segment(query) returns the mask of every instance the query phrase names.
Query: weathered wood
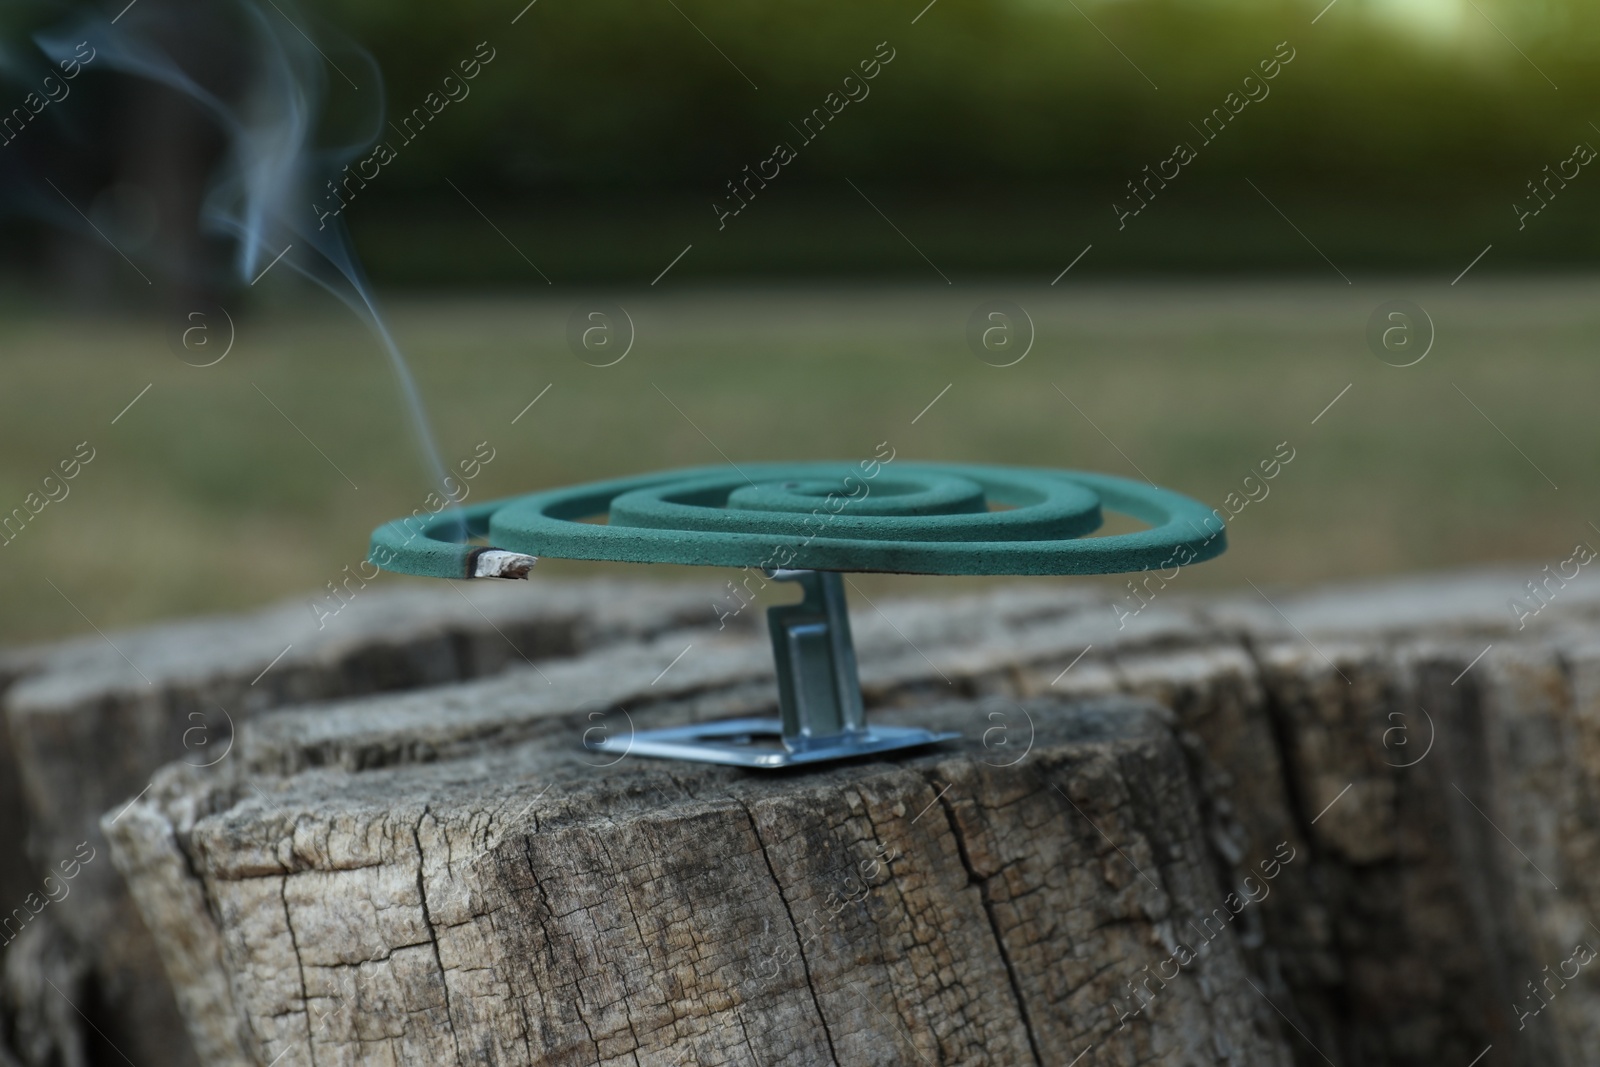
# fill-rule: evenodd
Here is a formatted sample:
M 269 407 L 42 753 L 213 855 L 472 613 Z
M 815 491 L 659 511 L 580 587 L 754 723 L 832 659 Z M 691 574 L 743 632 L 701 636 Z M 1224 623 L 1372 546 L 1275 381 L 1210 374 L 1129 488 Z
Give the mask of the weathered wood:
M 7 857 L 7 862 L 0 863 L 0 900 L 11 901 L 21 900 L 38 886 L 39 874 L 27 858 L 27 805 L 16 770 L 17 764 L 15 749 L 8 726 L 0 718 L 0 856 Z M 19 679 L 37 670 L 48 653 L 44 647 L 0 650 L 0 698 Z
M 818 846 L 891 839 L 875 800 L 843 830 L 821 814 L 826 797 L 927 796 L 952 786 L 916 828 L 943 811 L 982 908 L 962 911 L 945 899 L 895 895 L 906 916 L 960 916 L 960 944 L 1006 944 L 1005 985 L 1017 1007 L 1009 1023 L 959 999 L 976 975 L 862 950 L 822 977 L 858 980 L 884 1016 L 837 1003 L 837 986 L 806 985 L 816 1017 L 845 1020 L 831 1036 L 862 1041 L 864 1062 L 1015 1062 L 1006 1035 L 1031 1034 L 1041 1062 L 1069 1062 L 1095 1032 L 1073 984 L 1027 948 L 1084 931 L 1046 922 L 1072 910 L 1024 911 L 1057 890 L 1023 877 L 1055 854 L 1051 877 L 1082 879 L 1091 859 L 1028 795 L 1013 805 L 1031 822 L 1006 823 L 979 797 L 1005 797 L 989 776 L 1071 767 L 1059 784 L 1106 835 L 1170 897 L 1169 917 L 1195 901 L 1145 865 L 1180 824 L 1216 901 L 1246 885 L 1281 842 L 1296 857 L 1227 930 L 1241 979 L 1216 1002 L 1229 1050 L 1183 1052 L 1167 1025 L 1184 1013 L 1167 989 L 1122 1032 L 1152 1043 L 1116 1051 L 1113 1031 L 1081 1063 L 1273 1062 L 1408 1065 L 1470 1061 L 1492 1042 L 1491 1062 L 1585 1065 L 1600 1029 L 1596 967 L 1549 993 L 1551 975 L 1600 911 L 1600 594 L 1575 583 L 1522 631 L 1507 605 L 1522 576 L 1485 573 L 1297 596 L 1182 598 L 1164 593 L 1130 622 L 1101 597 L 1042 584 L 938 602 L 858 604 L 853 618 L 871 714 L 965 715 L 966 752 L 729 785 L 715 772 L 635 761 L 572 773 L 579 735 L 598 721 L 618 729 L 620 704 L 643 726 L 770 708 L 770 658 L 749 610 L 730 632 L 668 635 L 472 681 L 255 715 L 229 761 L 210 771 L 174 766 L 110 830 L 207 1064 L 262 1064 L 297 1041 L 284 1019 L 300 1026 L 325 1063 L 426 1046 L 428 1012 L 467 1062 L 536 1062 L 546 1046 L 596 1062 L 744 1062 L 751 1047 L 803 1056 L 803 1035 L 764 1015 L 790 1045 L 753 1045 L 741 1027 L 771 1004 L 743 1001 L 724 973 L 733 948 L 693 924 L 727 915 L 729 940 L 743 935 L 760 869 L 730 844 L 683 898 L 668 891 L 673 860 L 736 829 L 731 797 L 750 808 L 778 886 L 816 877 L 805 836 L 783 837 L 810 812 Z M 1162 759 L 1115 760 L 1133 808 L 1091 809 L 1072 787 L 1085 763 L 1065 722 L 1105 714 L 1107 695 L 1137 696 L 1169 709 L 1170 728 L 1145 718 L 1134 747 L 1156 745 Z M 307 1003 L 293 976 L 258 982 L 292 928 L 300 955 L 349 929 L 384 931 L 398 954 L 369 962 L 329 957 L 311 967 L 327 995 Z M 583 954 L 560 901 L 543 920 L 529 898 L 554 885 L 591 916 L 611 885 L 607 956 Z M 1096 981 L 1141 981 L 1147 959 L 1118 943 Z M 529 829 L 508 806 L 555 782 Z M 572 1013 L 518 1018 L 562 988 Z M 598 1023 L 611 1042 L 584 1047 L 570 1036 Z M 369 975 L 373 985 L 339 995 L 334 977 Z M 582 964 L 586 978 L 563 988 L 553 967 Z M 591 807 L 544 809 L 561 788 Z M 907 972 L 926 990 L 920 1007 L 905 1005 Z M 460 859 L 487 849 L 494 875 Z M 406 917 L 427 896 L 426 932 Z M 874 925 L 866 946 L 897 944 Z M 1042 965 L 1037 988 L 1014 977 Z M 1528 982 L 1548 982 L 1543 1000 L 1530 999 Z M 1181 781 L 1188 814 L 1174 813 Z
M 71 904 L 51 905 L 51 916 L 89 966 L 91 995 L 86 1002 L 95 1026 L 137 1063 L 194 1063 L 179 1035 L 182 1023 L 148 937 L 105 850 L 98 820 L 145 789 L 154 770 L 175 759 L 199 766 L 214 764 L 233 742 L 234 728 L 267 709 L 291 703 L 427 685 L 492 674 L 513 664 L 557 658 L 682 627 L 714 627 L 713 590 L 601 582 L 542 582 L 534 590 L 517 583 L 467 583 L 455 589 L 424 583 L 387 589 L 347 589 L 315 610 L 303 599 L 249 615 L 198 620 L 76 640 L 12 655 L 18 677 L 6 695 L 7 736 L 15 748 L 15 762 L 26 807 L 32 871 L 26 871 L 6 905 L 14 917 L 6 941 L 32 920 L 23 895 L 40 892 L 40 877 L 87 842 L 102 853 L 71 883 Z M 17 1005 L 14 1011 L 37 1015 L 34 1006 Z
M 537 672 L 523 668 L 486 681 L 369 701 L 326 705 L 257 719 L 252 728 L 241 731 L 236 754 L 217 770 L 246 776 L 289 773 L 309 767 L 338 767 L 349 771 L 460 757 L 487 742 L 503 744 L 525 739 L 549 713 L 584 715 L 624 706 L 699 717 L 772 709 L 772 664 L 764 636 L 753 637 L 730 630 L 694 638 L 695 651 L 665 675 L 661 674 L 684 650 L 685 638 L 673 635 L 642 646 L 624 646 L 545 666 Z M 1084 612 L 1102 605 L 1073 597 L 972 597 L 947 615 L 919 612 L 920 620 L 863 618 L 857 629 L 859 646 L 874 663 L 863 679 L 870 695 L 926 689 L 929 666 L 910 642 L 938 649 L 945 640 L 970 648 L 979 634 L 993 635 L 1046 610 Z M 152 883 L 144 919 L 159 931 L 170 923 L 172 936 L 156 938 L 164 954 L 182 949 L 182 959 L 168 959 L 168 970 L 184 973 L 214 969 L 210 987 L 195 993 L 179 988 L 179 1002 L 216 1003 L 227 981 L 216 970 L 216 946 L 207 942 L 190 952 L 196 929 L 192 911 L 171 906 L 176 897 L 165 884 Z M 173 835 L 163 830 L 129 846 L 135 864 L 186 870 L 190 858 L 161 852 Z M 195 1037 L 203 1047 L 226 1045 L 233 1038 L 208 1032 Z M 137 805 L 119 820 L 130 831 L 143 817 Z M 974 668 L 998 669 L 996 662 L 974 661 Z
M 0 1020 L 0 1063 L 7 1067 L 87 1067 L 92 1051 L 102 1051 L 91 1044 L 92 1033 L 85 1028 L 73 1004 L 83 1002 L 87 967 L 82 953 L 75 950 L 52 919 L 45 915 L 22 932 L 7 948 L 0 987 L 0 1000 L 6 1008 Z
M 1271 1011 L 1249 987 L 1224 889 L 1215 882 L 1181 751 L 1157 713 L 1127 702 L 1040 707 L 1033 751 L 1016 767 L 995 766 L 981 741 L 923 757 L 779 777 L 631 759 L 600 769 L 577 747 L 584 719 L 551 714 L 517 747 L 353 773 L 315 769 L 236 786 L 182 833 L 220 934 L 220 958 L 243 1026 L 240 1062 L 267 1063 L 284 1054 L 324 1063 L 642 1063 L 885 1064 L 915 1062 L 1068 1064 L 1094 1046 L 1098 1063 L 1291 1063 Z M 162 832 L 161 806 L 193 801 L 192 784 L 140 804 L 148 812 L 115 828 L 119 851 Z M 980 735 L 994 702 L 967 702 L 920 710 L 919 719 Z M 1129 983 L 1187 951 L 1194 957 L 1137 993 Z
M 1341 1061 L 1404 1064 L 1470 1061 L 1492 1044 L 1503 1062 L 1529 1065 L 1590 1063 L 1600 1013 L 1600 983 L 1589 973 L 1563 991 L 1556 1011 L 1520 1021 L 1513 1000 L 1529 1001 L 1526 983 L 1544 978 L 1543 966 L 1568 958 L 1579 938 L 1600 948 L 1600 931 L 1587 926 L 1600 904 L 1600 858 L 1591 847 L 1600 819 L 1594 796 L 1600 773 L 1596 753 L 1554 739 L 1576 736 L 1591 715 L 1562 676 L 1579 653 L 1600 635 L 1596 591 L 1575 586 L 1535 627 L 1517 628 L 1506 601 L 1520 591 L 1512 575 L 1489 574 L 1383 585 L 1314 596 L 1283 604 L 1286 619 L 1247 602 L 1219 606 L 1215 615 L 1250 620 L 1242 629 L 1257 661 L 1280 741 L 1292 809 L 1310 846 L 1318 946 L 1297 961 L 1291 945 L 1277 946 L 1311 1040 Z M 1335 998 L 1341 1009 L 1332 1015 L 1304 1008 Z

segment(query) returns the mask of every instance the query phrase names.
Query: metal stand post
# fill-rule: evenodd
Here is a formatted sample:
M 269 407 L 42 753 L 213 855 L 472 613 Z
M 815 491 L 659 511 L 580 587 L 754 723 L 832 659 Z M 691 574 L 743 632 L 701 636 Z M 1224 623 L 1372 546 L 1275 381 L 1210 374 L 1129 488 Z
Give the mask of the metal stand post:
M 773 768 L 841 759 L 929 744 L 961 736 L 915 728 L 866 725 L 842 579 L 835 571 L 779 570 L 767 572 L 773 580 L 797 582 L 805 595 L 799 603 L 769 608 L 768 621 L 777 673 L 780 718 L 731 720 L 649 731 L 587 742 L 591 750 L 753 767 Z

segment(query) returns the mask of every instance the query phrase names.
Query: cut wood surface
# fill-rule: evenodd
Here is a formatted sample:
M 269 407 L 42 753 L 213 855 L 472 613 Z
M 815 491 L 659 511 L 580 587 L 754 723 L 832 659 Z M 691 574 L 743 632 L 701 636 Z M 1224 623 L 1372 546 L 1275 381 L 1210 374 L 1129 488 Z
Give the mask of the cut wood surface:
M 158 957 L 204 1064 L 337 1063 L 1007 1063 L 1470 1064 L 1587 1065 L 1600 1041 L 1600 985 L 1575 946 L 1600 940 L 1600 595 L 1575 582 L 1522 630 L 1508 604 L 1527 576 L 1485 572 L 1294 595 L 1158 598 L 1130 620 L 1099 595 L 1042 583 L 959 598 L 852 606 L 870 715 L 962 730 L 962 744 L 828 771 L 768 776 L 627 758 L 611 766 L 581 750 L 581 735 L 772 710 L 772 665 L 755 608 L 719 632 L 709 590 L 641 592 L 632 628 L 527 664 L 434 672 L 400 665 L 418 646 L 384 635 L 391 615 L 340 655 L 381 646 L 392 681 L 283 696 L 250 713 L 227 760 L 203 768 L 167 743 L 172 766 L 53 813 L 50 805 L 107 756 L 92 743 L 107 721 L 181 723 L 186 705 L 168 698 L 161 715 L 128 712 L 137 678 L 104 659 L 97 685 L 37 672 L 12 688 L 9 719 L 29 769 L 28 804 L 39 840 L 71 846 L 98 813 L 149 933 L 127 972 L 149 982 Z M 59 920 L 94 974 L 113 973 L 123 919 L 67 914 Z M 840 880 L 882 848 L 897 856 L 853 890 Z M 104 881 L 79 910 L 126 905 L 118 881 Z M 250 689 L 241 660 L 225 672 L 238 693 Z M 173 1035 L 130 1022 L 152 1046 Z
M 216 956 L 232 987 L 243 1063 L 295 1056 L 322 1063 L 684 1063 L 717 1064 L 1069 1063 L 1094 1045 L 1103 1064 L 1209 1061 L 1222 1049 L 1241 1063 L 1291 1063 L 1270 1009 L 1250 990 L 1224 893 L 1216 884 L 1182 753 L 1156 709 L 1126 701 L 1039 708 L 1041 727 L 1023 764 L 1003 768 L 979 741 L 909 759 L 782 776 L 628 759 L 602 769 L 575 744 L 585 725 L 565 714 L 546 719 L 540 737 L 443 762 L 346 772 L 313 770 L 204 800 L 213 810 L 185 830 L 221 934 Z M 919 721 L 972 732 L 999 703 L 978 701 L 922 708 Z M 1165 967 L 1171 982 L 1151 981 L 1147 1011 L 1117 961 Z M 201 797 L 186 769 L 161 782 L 151 808 Z M 118 835 L 136 843 L 162 827 L 154 818 Z
M 299 600 L 249 615 L 194 620 L 11 653 L 0 665 L 16 664 L 7 698 L 7 737 L 16 759 L 6 784 L 19 785 L 26 811 L 10 825 L 27 828 L 33 866 L 18 865 L 8 937 L 34 923 L 59 925 L 91 969 L 97 1026 L 136 1063 L 193 1064 L 157 955 L 105 850 L 99 817 L 137 797 L 160 766 L 175 759 L 198 767 L 226 764 L 237 726 L 268 708 L 320 699 L 436 684 L 498 672 L 511 663 L 542 662 L 673 629 L 715 624 L 711 590 L 602 581 L 540 584 L 537 593 L 506 583 L 430 583 L 342 592 L 342 600 Z M 86 844 L 95 856 L 66 887 L 72 902 L 34 911 L 26 894 L 45 900 L 44 878 Z M 38 1017 L 43 1009 L 21 1005 L 21 1014 Z

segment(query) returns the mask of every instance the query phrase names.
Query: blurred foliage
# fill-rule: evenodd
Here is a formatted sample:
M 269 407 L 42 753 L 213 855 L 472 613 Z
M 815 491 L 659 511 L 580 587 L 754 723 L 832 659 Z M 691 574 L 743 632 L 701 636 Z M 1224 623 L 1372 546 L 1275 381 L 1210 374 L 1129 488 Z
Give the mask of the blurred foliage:
M 455 183 L 514 236 L 577 219 L 616 260 L 583 249 L 583 237 L 562 238 L 561 256 L 577 263 L 567 279 L 632 275 L 711 226 L 726 183 L 788 141 L 799 155 L 760 197 L 772 231 L 768 256 L 727 256 L 723 271 L 836 269 L 874 258 L 850 237 L 862 228 L 846 222 L 821 263 L 799 247 L 854 182 L 897 203 L 928 204 L 923 235 L 975 270 L 1024 269 L 1060 259 L 1029 248 L 1031 226 L 1001 218 L 1014 202 L 1061 230 L 1116 230 L 1112 202 L 1181 140 L 1200 146 L 1193 128 L 1285 41 L 1296 58 L 1182 176 L 1161 208 L 1176 233 L 1196 238 L 1186 251 L 1169 239 L 1121 255 L 1146 267 L 1186 269 L 1209 264 L 1276 266 L 1239 255 L 1218 225 L 1217 205 L 1255 184 L 1288 206 L 1330 218 L 1319 239 L 1344 238 L 1354 259 L 1398 267 L 1481 249 L 1483 223 L 1516 228 L 1511 205 L 1546 165 L 1568 157 L 1575 141 L 1600 138 L 1586 107 L 1600 89 L 1600 7 L 1591 0 L 1294 0 L 935 0 L 828 0 L 759 7 L 723 0 L 456 0 L 326 0 L 313 6 L 263 5 L 267 19 L 291 17 L 337 58 L 365 48 L 382 72 L 390 116 L 414 109 L 484 41 L 496 61 L 373 182 L 347 216 L 359 234 L 392 250 L 373 266 L 379 276 L 419 281 L 482 280 L 496 237 L 462 235 Z M 1496 260 L 1553 262 L 1585 257 L 1597 217 L 1587 202 L 1555 226 L 1502 250 Z M 896 57 L 813 143 L 801 144 L 794 127 L 885 41 Z M 693 231 L 638 251 L 615 219 L 682 218 Z M 8 5 L 12 39 L 74 5 L 51 1 Z M 378 93 L 328 74 L 333 110 L 375 106 Z M 410 224 L 433 225 L 441 243 L 424 250 L 404 237 Z M 441 268 L 431 253 L 467 264 L 467 277 Z M 147 10 L 191 0 L 139 0 Z M 708 269 L 698 255 L 684 271 Z
M 940 0 L 911 25 L 922 0 L 865 3 L 830 0 L 756 8 L 726 0 L 594 0 L 579 5 L 542 0 L 511 25 L 519 0 L 463 0 L 449 5 L 375 0 L 331 0 L 318 13 L 372 50 L 387 75 L 392 108 L 403 111 L 419 101 L 481 39 L 506 57 L 475 85 L 475 100 L 438 125 L 404 170 L 402 181 L 427 189 L 448 172 L 518 190 L 535 185 L 719 184 L 793 135 L 790 128 L 883 40 L 896 49 L 896 59 L 872 85 L 872 95 L 800 154 L 799 171 L 809 176 L 885 177 L 905 183 L 1123 179 L 1161 156 L 1284 40 L 1298 57 L 1272 85 L 1273 95 L 1218 143 L 1207 165 L 1215 169 L 1298 172 L 1309 180 L 1443 178 L 1452 185 L 1512 173 L 1592 132 L 1586 104 L 1600 87 L 1600 6 L 1586 1 L 1409 0 L 1408 5 L 1342 0 L 1311 24 L 1324 0 L 1131 0 L 1054 4 L 1028 0 Z M 1456 14 L 1431 24 L 1402 11 L 1431 6 Z
M 652 275 L 686 242 L 717 232 L 682 269 L 688 273 L 921 271 L 921 264 L 843 183 L 856 182 L 937 264 L 965 272 L 1057 271 L 1085 241 L 1102 242 L 1096 266 L 1167 269 L 1323 267 L 1244 182 L 1251 179 L 1337 262 L 1400 269 L 1447 264 L 1452 275 L 1490 239 L 1502 242 L 1491 269 L 1518 263 L 1590 261 L 1600 200 L 1575 189 L 1563 225 L 1518 232 L 1511 205 L 1532 178 L 1596 133 L 1586 108 L 1600 87 L 1600 6 L 1586 0 L 1341 0 L 1324 11 L 1325 0 L 968 0 L 822 1 L 756 8 L 723 0 L 595 0 L 579 5 L 540 0 L 511 25 L 524 0 L 467 0 L 451 5 L 335 0 L 322 13 L 372 50 L 388 76 L 392 110 L 410 109 L 479 40 L 489 41 L 502 58 L 475 83 L 473 97 L 427 129 L 351 220 L 367 244 L 386 248 L 375 269 L 394 281 L 476 280 L 525 274 L 443 184 L 447 177 L 472 194 L 519 244 L 548 247 L 562 279 Z M 1117 230 L 1112 201 L 1183 140 L 1201 150 L 1136 236 Z M 1286 40 L 1296 58 L 1213 144 L 1200 146 L 1196 125 Z M 795 145 L 799 156 L 745 214 L 718 232 L 713 201 L 780 141 Z M 814 142 L 802 145 L 793 128 L 885 40 L 896 57 Z M 427 227 L 432 240 L 404 252 L 413 226 Z

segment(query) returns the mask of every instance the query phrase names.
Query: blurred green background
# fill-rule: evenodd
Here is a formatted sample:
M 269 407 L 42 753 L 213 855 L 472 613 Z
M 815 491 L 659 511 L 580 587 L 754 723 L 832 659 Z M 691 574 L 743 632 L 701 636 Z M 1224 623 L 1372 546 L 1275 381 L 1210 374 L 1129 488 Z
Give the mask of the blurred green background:
M 697 244 L 675 277 L 918 275 L 924 264 L 850 186 L 851 181 L 951 277 L 1027 273 L 1053 277 L 1083 245 L 1100 238 L 1094 269 L 1121 272 L 1321 269 L 1323 259 L 1286 229 L 1264 194 L 1342 268 L 1454 273 L 1490 241 L 1499 241 L 1490 267 L 1586 265 L 1595 239 L 1596 199 L 1586 173 L 1559 191 L 1560 213 L 1519 226 L 1512 205 L 1582 140 L 1600 142 L 1600 4 L 1573 0 L 955 0 L 750 6 L 721 0 L 463 0 L 330 0 L 305 8 L 262 4 L 263 18 L 315 35 L 328 59 L 325 143 L 342 143 L 369 126 L 383 97 L 396 157 L 346 211 L 377 281 L 430 287 L 511 284 L 553 283 L 648 282 L 687 242 Z M 172 143 L 181 118 L 166 91 L 90 74 L 70 120 L 122 147 L 124 163 L 100 177 L 127 186 L 190 163 Z M 16 0 L 0 15 L 16 97 L 32 85 L 26 31 L 55 24 L 84 5 L 64 0 Z M 1145 213 L 1119 232 L 1112 203 L 1184 140 L 1200 154 Z M 483 41 L 495 59 L 416 138 L 404 140 L 396 121 L 421 106 Z M 785 140 L 799 156 L 721 231 L 713 203 Z M 797 129 L 882 43 L 894 57 L 810 144 Z M 1212 143 L 1199 137 L 1201 122 L 1274 54 L 1294 56 Z M 5 258 L 12 268 L 47 262 L 44 230 L 16 226 Z M 226 82 L 225 40 L 205 51 L 203 40 L 173 49 L 191 66 Z M 218 0 L 139 0 L 128 22 L 166 10 L 227 8 Z M 129 226 L 124 250 L 152 240 L 147 227 Z M 523 250 L 520 256 L 483 220 L 486 215 Z M 116 197 L 100 206 L 116 222 Z
M 1200 586 L 1294 584 L 1490 561 L 1555 562 L 1600 533 L 1586 478 L 1595 468 L 1594 253 L 1599 206 L 1588 169 L 1542 189 L 1549 204 L 1520 227 L 1515 207 L 1582 142 L 1600 144 L 1600 7 L 1563 0 L 1124 0 L 836 3 L 754 9 L 720 0 L 388 2 L 333 0 L 292 16 L 328 49 L 331 136 L 378 92 L 356 43 L 382 72 L 391 113 L 409 112 L 484 41 L 496 58 L 346 209 L 354 240 L 422 386 L 447 464 L 488 440 L 497 454 L 473 488 L 484 496 L 720 458 L 863 458 L 885 439 L 905 458 L 1079 466 L 1150 478 L 1217 504 L 1283 440 L 1297 457 L 1230 529 L 1231 554 L 1181 579 Z M 117 149 L 68 191 L 154 282 L 149 286 L 95 233 L 13 216 L 0 231 L 0 512 L 14 507 L 82 440 L 98 451 L 70 491 L 0 547 L 0 637 L 19 640 L 312 594 L 362 557 L 371 526 L 420 505 L 428 483 L 378 344 L 342 306 L 283 271 L 218 294 L 237 322 L 236 348 L 217 366 L 197 369 L 174 358 L 167 334 L 194 287 L 159 271 L 192 236 L 181 189 L 207 157 L 203 131 L 160 91 L 82 79 L 82 119 Z M 969 316 L 987 299 L 1013 300 L 1033 319 L 1035 346 L 1016 367 L 987 366 L 965 340 Z M 1438 336 L 1424 361 L 1401 369 L 1378 360 L 1366 337 L 1375 308 L 1400 297 L 1424 307 Z M 627 360 L 597 369 L 569 350 L 568 317 L 605 301 L 626 307 L 637 335 Z M 792 129 L 883 42 L 895 57 L 811 144 Z M 1193 129 L 1284 43 L 1295 55 L 1211 144 Z M 722 229 L 713 202 L 784 140 L 798 156 Z M 1184 141 L 1198 156 L 1122 229 L 1112 205 Z M 8 8 L 7 92 L 29 84 L 23 33 L 63 15 L 64 4 Z M 952 584 L 885 577 L 870 592 Z
M 1500 266 L 1587 263 L 1596 235 L 1593 181 L 1562 190 L 1562 220 L 1539 219 L 1520 232 L 1510 204 L 1581 141 L 1595 140 L 1600 69 L 1600 5 L 1574 0 L 1253 0 L 940 0 L 911 24 L 926 0 L 764 7 L 718 2 L 540 2 L 511 28 L 503 13 L 522 4 L 478 0 L 442 8 L 346 2 L 347 27 L 384 57 L 398 111 L 413 107 L 469 42 L 486 39 L 508 56 L 438 132 L 369 192 L 377 203 L 355 221 L 380 278 L 423 283 L 528 278 L 525 267 L 442 182 L 453 179 L 555 280 L 650 279 L 685 242 L 704 236 L 683 275 L 909 273 L 919 262 L 846 183 L 854 183 L 950 276 L 1029 271 L 1053 277 L 1084 244 L 1102 237 L 1097 270 L 1256 272 L 1323 265 L 1248 184 L 1252 180 L 1341 267 L 1455 271 L 1497 236 Z M 790 131 L 883 40 L 897 57 L 820 137 L 803 146 Z M 793 141 L 800 157 L 715 239 L 713 200 L 781 141 Z M 1146 213 L 1118 232 L 1112 203 L 1183 140 L 1201 154 Z M 1194 131 L 1283 42 L 1295 57 L 1211 144 Z

